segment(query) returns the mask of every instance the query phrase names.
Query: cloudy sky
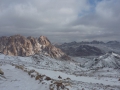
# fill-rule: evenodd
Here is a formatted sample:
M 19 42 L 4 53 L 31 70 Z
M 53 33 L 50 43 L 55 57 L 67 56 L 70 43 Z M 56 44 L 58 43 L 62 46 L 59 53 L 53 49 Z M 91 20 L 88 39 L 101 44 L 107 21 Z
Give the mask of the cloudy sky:
M 92 40 L 100 40 L 104 41 L 113 40 L 119 40 L 120 36 L 120 0 L 0 0 L 0 36 L 8 36 L 16 34 L 20 34 L 26 36 L 31 36 L 38 37 L 41 35 L 47 36 L 52 42 L 64 42 Z

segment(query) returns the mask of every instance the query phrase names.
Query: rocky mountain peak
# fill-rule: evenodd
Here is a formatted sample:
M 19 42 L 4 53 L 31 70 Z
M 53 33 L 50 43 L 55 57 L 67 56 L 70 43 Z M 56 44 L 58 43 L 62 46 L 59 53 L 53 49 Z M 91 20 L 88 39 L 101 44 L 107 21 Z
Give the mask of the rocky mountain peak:
M 48 38 L 44 36 L 40 36 L 38 39 L 39 43 L 46 46 L 50 45 L 51 43 L 48 39 Z
M 48 39 L 48 38 L 44 36 L 40 36 L 38 39 L 30 36 L 31 37 L 27 37 L 27 38 L 23 36 L 19 35 L 13 35 L 15 36 L 5 37 L 0 37 L 0 52 L 7 55 L 20 56 L 28 56 L 33 55 L 37 53 L 38 55 L 38 53 L 41 54 L 41 53 L 45 55 L 50 56 L 50 57 L 58 59 L 58 58 L 61 59 L 70 59 L 69 57 L 58 48 L 57 48 L 51 44 L 51 43 Z

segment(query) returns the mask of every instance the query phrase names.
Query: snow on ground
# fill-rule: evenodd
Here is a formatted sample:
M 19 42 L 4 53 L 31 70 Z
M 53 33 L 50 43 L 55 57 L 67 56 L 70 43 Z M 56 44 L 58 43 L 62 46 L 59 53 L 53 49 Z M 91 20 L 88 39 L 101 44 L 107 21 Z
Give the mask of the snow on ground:
M 62 72 L 47 70 L 41 69 L 37 69 L 32 67 L 28 67 L 29 69 L 33 69 L 40 73 L 44 75 L 49 75 L 49 77 L 56 79 L 60 80 L 59 79 L 58 77 L 61 76 L 63 80 L 64 79 L 69 78 L 72 80 L 85 82 L 92 83 L 97 83 L 107 85 L 118 85 L 119 87 L 120 83 L 118 80 L 119 79 L 115 79 L 109 80 L 110 79 L 106 80 L 103 79 L 99 80 L 97 79 L 92 77 L 90 78 L 91 77 L 80 76 L 70 75 Z
M 1 66 L 0 67 L 4 72 L 4 76 L 7 78 L 3 80 L 0 80 L 0 90 L 40 90 L 40 88 L 43 90 L 49 90 L 47 85 L 42 85 L 38 83 L 40 82 L 36 81 L 35 80 L 35 79 L 29 77 L 27 73 L 25 73 L 21 70 L 16 69 L 15 67 L 7 64 Z
M 25 57 L 5 56 L 1 54 L 0 57 L 0 64 L 3 64 L 0 67 L 4 72 L 7 79 L 0 80 L 0 88 L 3 88 L 1 90 L 8 90 L 8 88 L 10 88 L 9 90 L 11 90 L 15 88 L 17 90 L 49 90 L 48 87 L 48 85 L 44 85 L 38 84 L 39 82 L 34 79 L 29 77 L 28 74 L 25 73 L 20 70 L 17 69 L 10 65 L 12 63 L 16 64 L 17 65 L 22 65 L 26 68 L 33 70 L 33 69 L 40 73 L 40 74 L 48 76 L 53 79 L 56 80 L 61 80 L 64 82 L 68 82 L 70 85 L 69 90 L 120 90 L 120 80 L 119 82 L 120 76 L 120 70 L 118 69 L 108 68 L 90 69 L 83 68 L 80 63 L 67 61 L 63 61 L 52 59 L 48 57 L 44 56 L 37 56 L 31 57 L 33 56 L 27 57 Z M 60 76 L 62 78 L 57 78 Z M 82 58 L 81 62 L 83 60 Z M 56 90 L 55 88 L 54 90 Z
M 87 63 L 86 62 L 84 66 L 88 68 L 101 68 L 105 67 L 114 68 L 120 68 L 120 55 L 118 55 L 114 53 L 108 53 L 99 57 L 89 61 Z

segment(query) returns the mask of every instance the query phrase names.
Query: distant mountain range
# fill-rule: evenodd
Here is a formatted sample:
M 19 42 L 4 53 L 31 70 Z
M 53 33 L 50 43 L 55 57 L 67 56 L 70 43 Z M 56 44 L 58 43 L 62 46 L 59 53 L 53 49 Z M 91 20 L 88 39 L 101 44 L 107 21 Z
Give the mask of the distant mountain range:
M 74 40 L 74 42 L 59 44 L 54 45 L 57 47 L 58 47 L 67 54 L 71 56 L 97 56 L 102 55 L 108 52 L 114 52 L 120 54 L 120 42 L 116 41 L 111 41 L 104 43 L 106 42 L 98 41 L 94 41 L 96 40 L 89 42 L 83 42 L 85 41 L 79 42 L 75 42 Z
M 40 36 L 39 38 L 35 38 L 30 36 L 31 37 L 26 37 L 19 35 L 15 35 L 8 37 L 4 36 L 0 37 L 0 52 L 7 55 L 20 56 L 28 56 L 36 54 L 43 54 L 45 55 L 53 58 L 58 59 L 70 60 L 71 58 L 68 56 L 75 56 L 73 57 L 84 56 L 99 56 L 109 52 L 114 52 L 120 54 L 120 42 L 116 41 L 111 41 L 104 43 L 106 42 L 98 41 L 94 41 L 96 40 L 89 42 L 83 42 L 85 41 L 79 42 L 72 42 L 68 43 L 58 44 L 53 45 L 48 39 L 48 38 L 44 36 Z

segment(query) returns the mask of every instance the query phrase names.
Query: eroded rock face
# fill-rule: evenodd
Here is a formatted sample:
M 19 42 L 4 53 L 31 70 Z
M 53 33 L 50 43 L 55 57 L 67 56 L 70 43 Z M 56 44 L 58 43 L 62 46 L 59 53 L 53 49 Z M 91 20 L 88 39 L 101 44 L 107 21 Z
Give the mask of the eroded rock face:
M 39 53 L 41 53 L 51 57 L 54 58 L 59 59 L 57 58 L 62 59 L 68 59 L 66 60 L 70 59 L 69 57 L 58 48 L 57 48 L 51 44 L 51 42 L 47 39 L 48 38 L 44 36 L 40 36 L 38 39 L 33 37 L 27 37 L 27 38 L 23 36 L 19 35 L 13 35 L 15 36 L 5 37 L 0 37 L 0 52 L 4 54 L 16 56 L 28 56 L 33 55 L 37 53 L 41 54 Z

